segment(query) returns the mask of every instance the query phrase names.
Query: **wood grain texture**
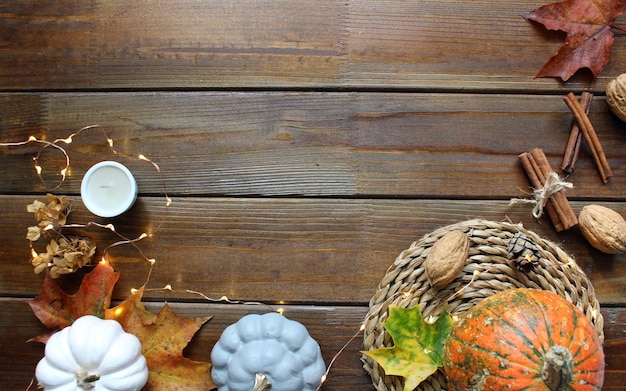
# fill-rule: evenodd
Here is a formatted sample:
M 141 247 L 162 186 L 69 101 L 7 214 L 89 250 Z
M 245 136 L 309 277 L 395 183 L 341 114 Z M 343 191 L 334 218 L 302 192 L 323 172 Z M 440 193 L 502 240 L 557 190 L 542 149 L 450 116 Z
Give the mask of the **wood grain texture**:
M 610 62 L 595 83 L 584 70 L 567 82 L 533 76 L 564 42 L 564 35 L 525 20 L 522 16 L 546 1 L 377 0 L 255 1 L 74 0 L 50 1 L 26 0 L 0 6 L 0 143 L 21 142 L 32 136 L 43 142 L 0 147 L 0 328 L 0 390 L 25 390 L 44 348 L 26 341 L 44 330 L 25 303 L 40 291 L 43 277 L 32 273 L 26 229 L 36 222 L 25 206 L 59 184 L 54 193 L 69 196 L 74 205 L 69 223 L 113 223 L 120 234 L 132 239 L 148 233 L 135 247 L 125 245 L 109 248 L 108 255 L 121 276 L 112 295 L 119 301 L 145 282 L 150 268 L 140 253 L 156 260 L 145 297 L 147 307 L 156 312 L 166 301 L 183 316 L 215 315 L 184 352 L 193 359 L 206 360 L 222 330 L 248 312 L 265 312 L 280 304 L 289 316 L 304 323 L 321 344 L 326 364 L 358 329 L 380 280 L 394 259 L 416 239 L 442 226 L 471 218 L 517 221 L 570 253 L 593 282 L 605 318 L 606 390 L 620 390 L 626 383 L 626 255 L 605 255 L 590 247 L 576 228 L 557 234 L 548 219 L 533 220 L 528 205 L 509 206 L 510 198 L 529 197 L 531 189 L 517 158 L 520 153 L 542 147 L 552 166 L 558 169 L 574 118 L 562 99 L 566 93 L 587 90 L 595 94 L 589 114 L 615 176 L 603 186 L 588 150 L 584 146 L 574 172 L 566 179 L 575 185 L 567 194 L 576 213 L 591 202 L 607 206 L 626 216 L 626 135 L 624 124 L 608 111 L 603 91 L 608 81 L 626 70 L 626 35 L 617 33 Z M 106 159 L 120 160 L 130 168 L 139 182 L 139 200 L 129 212 L 114 220 L 96 219 L 80 204 L 80 181 L 89 166 Z M 360 335 L 337 361 L 323 390 L 371 390 L 370 377 L 360 365 Z M 97 258 L 121 237 L 93 226 L 69 231 L 91 237 L 98 245 Z M 58 149 L 43 146 L 94 123 L 101 126 L 76 135 L 70 144 L 61 143 L 71 161 L 66 182 L 59 183 L 65 157 Z M 82 273 L 58 281 L 69 293 L 77 289 Z M 248 305 L 207 302 L 204 296 L 265 304 Z M 44 185 L 34 173 L 33 157 L 43 166 Z M 138 158 L 141 154 L 151 159 L 161 170 Z M 174 202 L 165 209 L 165 192 Z M 614 22 L 626 28 L 624 16 Z M 116 155 L 107 147 L 110 136 Z M 173 291 L 159 290 L 168 283 Z
M 563 35 L 549 33 L 542 27 L 525 20 L 522 16 L 544 3 L 537 1 L 496 1 L 465 2 L 459 0 L 407 2 L 403 0 L 377 1 L 371 0 L 296 2 L 286 0 L 245 2 L 185 0 L 174 3 L 163 1 L 115 1 L 79 0 L 41 5 L 39 1 L 29 0 L 3 7 L 0 23 L 0 86 L 5 89 L 148 88 L 377 88 L 460 90 L 553 90 L 590 88 L 599 91 L 626 67 L 625 56 L 614 55 L 599 80 L 592 84 L 588 73 L 582 73 L 565 86 L 552 79 L 533 79 L 539 69 L 563 45 Z M 626 48 L 626 41 L 617 38 L 613 50 L 618 53 Z
M 0 142 L 23 141 L 31 134 L 50 140 L 64 138 L 85 125 L 98 124 L 103 128 L 89 130 L 76 137 L 71 145 L 65 146 L 73 160 L 71 172 L 62 192 L 78 195 L 82 175 L 92 164 L 105 159 L 120 159 L 137 172 L 140 193 L 155 194 L 163 192 L 163 182 L 151 165 L 114 156 L 109 150 L 102 129 L 111 137 L 118 152 L 135 158 L 141 153 L 155 161 L 162 168 L 168 191 L 175 195 L 251 196 L 398 197 L 508 198 L 524 196 L 531 189 L 516 156 L 537 147 L 543 148 L 553 167 L 559 168 L 574 118 L 560 96 L 419 93 L 413 94 L 381 93 L 213 92 L 155 93 L 84 93 L 0 94 L 0 107 L 8 113 L 6 121 L 0 122 Z M 626 171 L 623 147 L 626 137 L 621 124 L 610 112 L 602 96 L 594 100 L 591 117 L 616 177 L 605 187 L 600 180 L 589 151 L 583 148 L 576 170 L 568 179 L 576 185 L 567 195 L 574 198 L 624 199 L 626 184 L 619 179 Z M 31 159 L 40 146 L 32 143 L 20 148 L 0 147 L 5 170 L 0 171 L 3 192 L 42 192 L 46 190 L 34 176 Z M 64 156 L 49 147 L 40 158 L 50 185 L 57 183 Z
M 141 242 L 141 248 L 148 257 L 158 259 L 149 285 L 157 289 L 170 283 L 176 292 L 170 297 L 177 300 L 198 298 L 183 291 L 188 288 L 215 298 L 225 295 L 232 299 L 269 302 L 330 303 L 365 303 L 369 301 L 385 272 L 399 253 L 420 237 L 443 225 L 474 218 L 497 220 L 508 218 L 563 246 L 577 261 L 593 282 L 602 303 L 625 303 L 626 283 L 622 277 L 626 271 L 626 255 L 608 256 L 593 250 L 576 230 L 558 236 L 548 221 L 534 222 L 529 207 L 509 207 L 506 201 L 370 200 L 213 198 L 174 198 L 165 222 L 154 236 Z M 0 263 L 0 286 L 5 294 L 33 296 L 41 289 L 41 276 L 34 276 L 28 262 L 30 254 L 25 236 L 27 226 L 34 223 L 32 215 L 25 212 L 25 207 L 33 198 L 0 196 L 0 212 L 5 222 L 0 228 L 0 235 L 9 243 L 23 243 L 23 246 L 2 246 L 2 258 L 13 261 Z M 141 198 L 128 214 L 114 221 L 117 232 L 129 238 L 136 238 L 143 232 L 151 233 L 161 222 L 165 205 L 162 199 Z M 110 249 L 110 260 L 122 273 L 116 288 L 116 298 L 124 298 L 131 288 L 142 286 L 147 275 L 148 265 L 131 246 Z M 89 229 L 77 231 L 92 238 L 102 250 L 119 239 L 107 230 Z M 95 218 L 84 211 L 78 199 L 74 199 L 75 209 L 70 218 L 71 223 L 86 223 Z M 620 213 L 626 214 L 626 203 L 606 204 Z M 586 203 L 578 202 L 573 205 L 578 212 Z M 151 298 L 160 299 L 160 295 L 146 294 Z

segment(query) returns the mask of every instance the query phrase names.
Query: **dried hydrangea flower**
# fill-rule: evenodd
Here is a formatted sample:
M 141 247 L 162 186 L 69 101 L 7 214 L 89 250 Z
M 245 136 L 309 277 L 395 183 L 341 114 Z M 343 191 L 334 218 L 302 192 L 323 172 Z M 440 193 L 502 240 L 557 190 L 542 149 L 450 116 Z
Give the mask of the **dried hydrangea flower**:
M 38 226 L 30 226 L 32 227 L 28 227 L 27 232 L 26 238 L 31 242 L 36 241 L 40 238 L 42 231 L 40 227 Z
M 38 240 L 40 236 L 50 230 L 57 229 L 66 224 L 67 218 L 70 211 L 70 205 L 68 200 L 64 197 L 59 197 L 48 193 L 46 197 L 49 204 L 36 200 L 31 204 L 27 205 L 27 212 L 34 213 L 36 221 L 38 219 L 38 226 L 28 227 L 27 239 L 34 241 Z
M 27 206 L 27 211 L 34 214 L 39 223 L 35 226 L 28 227 L 26 238 L 32 242 L 37 241 L 42 235 L 49 236 L 51 231 L 55 235 L 46 246 L 46 252 L 38 253 L 31 247 L 33 255 L 31 262 L 35 273 L 40 273 L 48 269 L 51 277 L 56 278 L 64 274 L 72 273 L 84 266 L 90 264 L 96 249 L 96 244 L 83 237 L 66 237 L 61 235 L 61 229 L 66 223 L 70 208 L 69 202 L 66 197 L 61 197 L 51 194 L 46 194 L 47 204 L 37 200 Z
M 37 254 L 31 260 L 35 273 L 39 273 L 49 268 L 52 279 L 64 274 L 72 273 L 84 266 L 90 264 L 96 249 L 96 244 L 87 239 L 80 237 L 72 237 L 70 238 L 62 237 L 57 241 L 52 239 L 46 248 L 46 252 Z

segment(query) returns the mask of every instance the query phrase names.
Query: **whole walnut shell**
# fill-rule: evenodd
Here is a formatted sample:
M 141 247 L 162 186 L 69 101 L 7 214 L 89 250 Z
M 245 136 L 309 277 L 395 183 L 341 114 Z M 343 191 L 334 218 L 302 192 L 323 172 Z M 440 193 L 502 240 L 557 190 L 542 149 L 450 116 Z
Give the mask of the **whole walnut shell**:
M 428 280 L 433 287 L 442 288 L 451 283 L 463 268 L 469 255 L 469 251 L 470 243 L 467 235 L 463 232 L 457 230 L 449 232 L 442 237 L 438 239 L 430 249 L 425 261 L 424 266 Z
M 617 212 L 609 208 L 598 205 L 588 205 L 583 208 L 579 215 L 579 226 L 583 235 L 593 247 L 607 254 L 616 254 L 626 252 L 626 220 Z
M 626 122 L 626 73 L 624 73 L 609 82 L 606 88 L 606 100 L 610 109 L 621 121 Z

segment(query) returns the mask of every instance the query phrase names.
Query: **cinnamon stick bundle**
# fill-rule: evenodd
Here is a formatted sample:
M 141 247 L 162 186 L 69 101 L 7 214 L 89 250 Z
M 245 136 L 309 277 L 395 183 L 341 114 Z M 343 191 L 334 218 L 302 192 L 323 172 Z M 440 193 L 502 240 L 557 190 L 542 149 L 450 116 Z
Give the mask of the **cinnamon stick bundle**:
M 564 100 L 572 112 L 579 126 L 585 140 L 592 153 L 602 180 L 605 184 L 608 183 L 608 179 L 613 175 L 597 135 L 584 109 L 578 101 L 573 93 L 570 93 L 565 96 Z
M 519 155 L 522 166 L 528 177 L 531 184 L 534 189 L 542 189 L 546 183 L 548 177 L 554 172 L 542 149 L 535 148 L 529 152 L 526 152 Z M 545 205 L 545 210 L 553 224 L 557 232 L 566 230 L 578 224 L 578 219 L 563 191 L 558 191 L 552 194 Z
M 574 171 L 583 139 L 582 132 L 577 121 L 574 121 L 571 130 L 569 139 L 565 149 L 561 168 L 565 173 L 570 174 Z M 583 91 L 579 101 L 586 115 L 588 114 L 591 104 L 593 98 L 593 94 L 587 91 Z

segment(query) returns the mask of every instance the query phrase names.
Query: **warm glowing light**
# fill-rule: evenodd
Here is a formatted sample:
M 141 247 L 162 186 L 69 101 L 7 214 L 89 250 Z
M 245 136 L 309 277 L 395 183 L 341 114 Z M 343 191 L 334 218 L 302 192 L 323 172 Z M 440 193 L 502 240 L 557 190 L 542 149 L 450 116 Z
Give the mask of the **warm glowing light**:
M 36 164 L 34 167 L 38 175 L 41 175 L 42 169 L 42 167 Z
M 172 201 L 170 197 L 166 197 L 166 207 L 170 206 Z
M 54 228 L 53 224 L 48 224 L 47 226 L 43 228 L 44 231 L 48 231 L 53 229 Z
M 327 376 L 325 373 L 321 378 L 320 380 L 320 384 L 322 384 L 327 380 Z
M 72 143 L 73 139 L 72 141 L 72 136 L 70 136 L 65 139 L 64 139 L 59 140 L 65 143 L 68 144 Z
M 276 312 L 282 315 L 284 314 L 285 310 L 285 309 L 281 307 L 277 309 Z
M 150 264 L 154 265 L 156 263 L 156 259 L 152 258 L 147 260 Z
M 106 259 L 103 257 L 102 256 L 100 263 L 100 264 L 105 265 L 108 263 Z
M 107 138 L 107 142 L 110 148 L 114 147 L 113 146 L 113 140 L 109 138 Z
M 60 172 L 63 179 L 65 179 L 67 170 L 67 168 L 63 168 Z
M 523 255 L 523 258 L 528 261 L 532 261 L 533 255 L 528 253 L 527 253 Z
M 133 295 L 137 293 L 138 291 L 139 290 L 135 288 L 131 288 L 131 294 Z
M 114 311 L 114 316 L 117 317 L 122 316 L 120 315 L 124 312 L 124 308 L 122 307 L 117 307 Z
M 31 248 L 31 254 L 33 258 L 37 257 L 38 255 L 38 254 L 35 250 Z
M 165 290 L 172 291 L 172 286 L 169 284 L 168 284 L 162 289 Z
M 113 224 L 108 224 L 103 227 L 106 228 L 114 232 L 115 232 L 115 228 Z
M 359 330 L 360 332 L 365 330 L 365 326 L 366 328 L 365 324 L 361 324 L 359 328 Z
M 224 301 L 228 302 L 229 300 L 227 296 L 223 296 L 221 297 L 220 297 L 219 301 Z
M 141 234 L 138 238 L 138 240 L 140 240 L 146 238 L 148 236 L 145 232 Z
M 150 160 L 143 155 L 144 154 L 139 154 L 138 157 L 140 160 L 148 161 Z
M 36 141 L 37 141 L 37 138 L 36 137 L 31 135 L 28 139 L 29 142 Z

